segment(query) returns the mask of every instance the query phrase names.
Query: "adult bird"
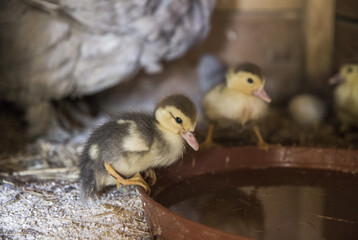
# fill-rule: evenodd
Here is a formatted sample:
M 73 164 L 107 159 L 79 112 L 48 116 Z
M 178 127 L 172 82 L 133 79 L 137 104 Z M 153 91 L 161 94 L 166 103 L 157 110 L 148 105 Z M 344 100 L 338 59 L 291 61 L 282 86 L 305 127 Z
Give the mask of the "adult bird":
M 70 97 L 74 98 L 92 94 L 99 92 L 134 76 L 139 70 L 143 69 L 148 73 L 157 73 L 162 70 L 161 61 L 168 61 L 178 58 L 188 51 L 193 45 L 205 39 L 209 30 L 211 14 L 215 4 L 215 0 L 91 0 L 72 1 L 68 0 L 15 0 L 0 2 L 0 99 L 13 102 L 24 109 L 29 125 L 29 133 L 33 136 L 42 135 L 52 128 L 58 126 L 60 122 L 50 101 Z M 58 132 L 51 137 L 59 137 Z

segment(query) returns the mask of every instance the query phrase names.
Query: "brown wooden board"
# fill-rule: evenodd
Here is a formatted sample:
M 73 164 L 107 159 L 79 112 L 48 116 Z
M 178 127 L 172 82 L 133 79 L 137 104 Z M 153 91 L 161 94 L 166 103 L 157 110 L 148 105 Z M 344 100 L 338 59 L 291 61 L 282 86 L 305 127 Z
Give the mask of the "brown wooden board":
M 353 59 L 358 59 L 358 25 L 347 21 L 341 20 L 337 20 L 336 24 L 335 43 L 335 50 L 334 63 L 336 71 L 340 65 L 344 63 Z
M 333 0 L 310 0 L 306 2 L 305 17 L 305 54 L 306 74 L 308 87 L 314 87 L 320 90 L 326 85 L 327 78 L 329 78 L 332 70 L 333 44 L 334 32 L 334 25 L 335 5 Z
M 339 16 L 347 17 L 350 18 L 358 20 L 358 1 L 356 0 L 337 0 L 336 7 L 336 11 Z

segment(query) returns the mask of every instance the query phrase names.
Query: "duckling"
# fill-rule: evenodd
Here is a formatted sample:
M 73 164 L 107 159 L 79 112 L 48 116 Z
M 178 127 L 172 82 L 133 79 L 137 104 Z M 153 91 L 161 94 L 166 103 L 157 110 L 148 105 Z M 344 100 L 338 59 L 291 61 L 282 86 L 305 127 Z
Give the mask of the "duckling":
M 341 122 L 341 131 L 345 131 L 353 126 L 358 127 L 358 61 L 353 61 L 348 63 L 341 66 L 339 73 L 329 79 L 329 84 L 335 84 L 339 83 L 339 85 L 335 88 L 334 93 L 334 102 L 339 121 Z
M 151 191 L 148 185 L 140 173 L 143 173 L 151 178 L 153 185 L 155 182 L 155 174 L 152 168 L 170 165 L 177 161 L 183 155 L 186 141 L 194 150 L 198 150 L 199 145 L 193 133 L 195 129 L 198 116 L 196 108 L 193 102 L 186 96 L 179 94 L 175 94 L 162 99 L 157 105 L 153 114 L 135 112 L 123 113 L 103 125 L 93 132 L 86 144 L 83 151 L 80 162 L 80 174 L 81 190 L 82 200 L 91 197 L 106 186 L 116 184 L 118 188 L 122 185 L 137 185 L 142 186 L 147 192 Z
M 226 81 L 218 83 L 205 94 L 202 103 L 204 113 L 209 120 L 210 124 L 206 139 L 200 146 L 202 148 L 209 148 L 213 146 L 212 135 L 215 124 L 220 124 L 228 120 L 235 121 L 243 126 L 250 121 L 254 121 L 258 120 L 264 116 L 268 110 L 268 106 L 266 103 L 272 101 L 264 89 L 265 79 L 259 67 L 251 63 L 244 63 L 228 70 L 224 78 Z M 253 125 L 253 130 L 258 140 L 257 147 L 267 150 L 269 146 L 264 140 L 257 125 Z

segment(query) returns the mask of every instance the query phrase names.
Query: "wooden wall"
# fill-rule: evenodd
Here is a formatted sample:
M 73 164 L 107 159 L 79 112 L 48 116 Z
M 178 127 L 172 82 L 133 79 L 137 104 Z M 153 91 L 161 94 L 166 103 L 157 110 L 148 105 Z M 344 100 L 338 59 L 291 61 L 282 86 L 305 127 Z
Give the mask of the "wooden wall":
M 286 100 L 292 96 L 298 89 L 304 77 L 304 24 L 303 20 L 304 4 L 304 0 L 271 0 L 267 1 L 253 0 L 218 0 L 217 4 L 217 8 L 212 20 L 212 30 L 207 40 L 201 46 L 199 52 L 209 51 L 216 54 L 228 65 L 234 65 L 246 61 L 251 61 L 261 66 L 267 78 L 266 87 L 274 102 L 281 102 Z
M 337 0 L 336 11 L 336 12 L 338 16 L 342 16 L 348 18 L 349 18 L 352 20 L 358 20 L 358 1 L 356 0 Z
M 212 21 L 212 31 L 203 48 L 218 54 L 229 66 L 244 61 L 251 61 L 261 66 L 266 74 L 267 78 L 267 89 L 275 102 L 285 102 L 297 92 L 313 88 L 319 91 L 326 85 L 326 80 L 332 73 L 334 29 L 335 0 L 268 0 L 264 1 L 258 0 L 218 0 L 217 8 Z
M 337 0 L 336 16 L 335 35 L 335 42 L 334 63 L 335 69 L 338 70 L 339 66 L 344 63 L 353 59 L 358 59 L 358 0 Z
M 305 25 L 305 66 L 306 78 L 309 87 L 314 87 L 318 89 L 322 89 L 322 87 L 327 85 L 327 80 L 332 73 L 333 46 L 334 40 L 334 18 L 335 0 L 306 0 L 304 17 Z

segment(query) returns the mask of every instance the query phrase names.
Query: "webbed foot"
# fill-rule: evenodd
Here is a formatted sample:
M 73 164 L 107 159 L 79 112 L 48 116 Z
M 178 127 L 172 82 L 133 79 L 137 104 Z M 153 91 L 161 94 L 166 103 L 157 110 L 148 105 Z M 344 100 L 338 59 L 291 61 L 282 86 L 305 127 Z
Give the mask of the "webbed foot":
M 113 176 L 116 180 L 117 189 L 118 188 L 120 188 L 121 184 L 124 185 L 135 185 L 143 187 L 145 191 L 149 194 L 150 193 L 150 189 L 148 185 L 138 171 L 138 173 L 137 173 L 132 177 L 128 179 L 125 179 L 116 172 L 110 164 L 104 163 L 105 168 L 110 175 Z

